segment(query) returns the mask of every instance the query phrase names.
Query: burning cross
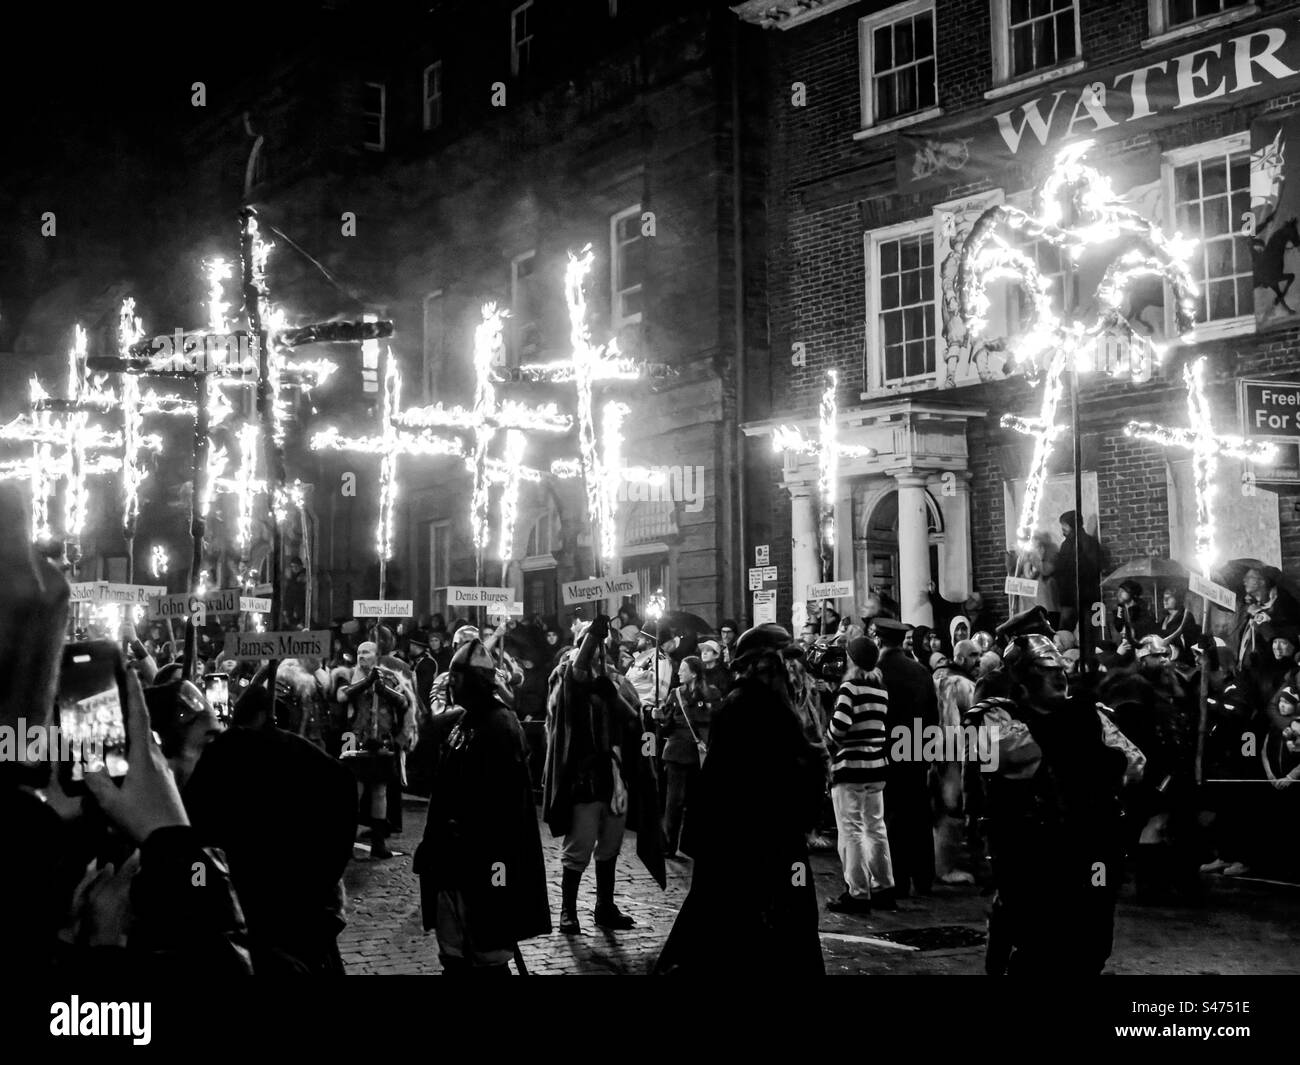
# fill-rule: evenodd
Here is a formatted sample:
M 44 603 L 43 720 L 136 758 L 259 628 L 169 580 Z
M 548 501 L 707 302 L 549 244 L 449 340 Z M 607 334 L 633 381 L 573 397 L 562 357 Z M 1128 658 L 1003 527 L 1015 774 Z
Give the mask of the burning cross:
M 390 351 L 386 363 L 379 434 L 375 436 L 349 437 L 342 435 L 335 426 L 316 433 L 311 440 L 312 450 L 331 450 L 381 455 L 380 470 L 380 506 L 376 540 L 381 569 L 381 598 L 383 594 L 384 578 L 383 571 L 392 552 L 393 529 L 397 495 L 397 460 L 399 455 L 434 455 L 461 456 L 465 453 L 459 440 L 437 436 L 427 430 L 408 431 L 399 422 L 402 378 Z
M 1131 421 L 1124 427 L 1127 436 L 1154 442 L 1165 447 L 1176 447 L 1191 451 L 1196 505 L 1196 559 L 1207 580 L 1217 556 L 1212 500 L 1215 489 L 1214 480 L 1219 456 L 1226 455 L 1253 462 L 1268 461 L 1276 452 L 1273 445 L 1234 436 L 1214 434 L 1210 409 L 1204 391 L 1204 370 L 1207 359 L 1203 356 L 1184 367 L 1183 375 L 1187 390 L 1189 427 L 1167 427 L 1147 422 Z
M 799 429 L 782 425 L 773 432 L 774 452 L 817 456 L 819 473 L 818 492 L 820 508 L 820 551 L 824 577 L 829 575 L 835 540 L 835 525 L 834 512 L 837 495 L 838 467 L 842 459 L 872 457 L 878 453 L 871 447 L 842 444 L 838 441 L 837 398 L 838 373 L 833 370 L 826 373 L 827 385 L 820 402 L 818 434 L 815 439 L 808 438 Z
M 533 382 L 573 382 L 577 398 L 579 460 L 576 466 L 570 459 L 552 463 L 551 473 L 563 477 L 580 474 L 584 482 L 588 509 L 601 564 L 612 564 L 616 553 L 616 521 L 619 483 L 624 480 L 647 481 L 658 476 L 640 467 L 621 467 L 621 423 L 631 409 L 613 401 L 604 407 L 599 447 L 594 412 L 594 387 L 598 382 L 670 377 L 675 371 L 665 364 L 647 363 L 619 356 L 615 340 L 600 348 L 592 344 L 586 319 L 587 305 L 583 284 L 595 258 L 589 245 L 579 257 L 570 253 L 565 282 L 570 331 L 571 353 L 568 359 L 549 364 L 526 365 L 502 375 L 509 380 Z
M 562 433 L 570 429 L 573 421 L 552 403 L 534 407 L 515 401 L 498 401 L 493 370 L 503 350 L 503 316 L 494 303 L 488 303 L 482 308 L 482 320 L 475 331 L 474 350 L 475 390 L 472 408 L 433 406 L 412 409 L 397 416 L 396 422 L 405 429 L 423 430 L 436 426 L 468 431 L 473 436 L 473 448 L 465 463 L 473 476 L 471 503 L 471 525 L 474 544 L 480 557 L 488 542 L 490 531 L 490 487 L 495 484 L 502 485 L 499 557 L 507 565 L 513 554 L 513 538 L 519 490 L 523 480 L 540 481 L 541 472 L 524 467 L 522 462 L 527 443 L 526 432 Z M 491 458 L 489 451 L 497 432 L 505 433 L 504 460 Z
M 69 350 L 67 397 L 50 397 L 35 377 L 30 384 L 31 412 L 0 428 L 0 439 L 30 442 L 34 449 L 30 460 L 0 464 L 0 476 L 7 479 L 29 477 L 32 485 L 33 511 L 32 536 L 36 542 L 53 539 L 49 516 L 49 501 L 60 478 L 66 483 L 63 532 L 71 544 L 70 560 L 76 563 L 89 501 L 86 477 L 120 470 L 121 460 L 111 453 L 122 446 L 122 435 L 90 424 L 90 416 L 111 409 L 114 398 L 91 381 L 87 365 L 85 332 L 79 324 L 75 329 L 73 347 Z M 55 449 L 62 449 L 56 459 Z

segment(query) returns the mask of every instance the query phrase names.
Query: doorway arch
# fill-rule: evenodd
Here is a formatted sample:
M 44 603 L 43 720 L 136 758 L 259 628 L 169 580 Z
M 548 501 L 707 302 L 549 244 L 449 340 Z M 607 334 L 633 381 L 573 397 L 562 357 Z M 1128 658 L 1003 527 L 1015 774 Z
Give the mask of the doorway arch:
M 864 596 L 869 591 L 874 591 L 881 596 L 887 608 L 897 613 L 899 600 L 898 489 L 883 486 L 875 492 L 870 492 L 863 498 L 854 543 L 855 585 Z M 937 502 L 927 489 L 925 494 L 928 523 L 928 540 L 931 575 L 940 573 L 940 551 L 945 539 L 943 515 Z

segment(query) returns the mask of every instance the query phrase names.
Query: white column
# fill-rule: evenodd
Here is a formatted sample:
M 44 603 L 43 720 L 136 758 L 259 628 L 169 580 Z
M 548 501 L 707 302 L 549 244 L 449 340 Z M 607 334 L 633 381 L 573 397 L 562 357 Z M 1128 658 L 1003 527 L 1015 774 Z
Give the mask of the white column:
M 939 572 L 935 577 L 940 593 L 951 601 L 962 601 L 974 587 L 973 562 L 971 554 L 969 473 L 963 471 L 950 471 L 929 478 L 930 491 L 936 497 L 943 520 L 944 535 L 939 551 Z
M 933 625 L 933 613 L 926 593 L 931 579 L 929 548 L 929 524 L 924 475 L 909 471 L 895 473 L 898 487 L 899 596 L 902 620 L 912 624 Z
M 818 523 L 818 508 L 813 484 L 788 485 L 791 496 L 792 574 L 793 622 L 797 630 L 806 621 L 805 602 L 807 585 L 820 581 L 820 565 Z

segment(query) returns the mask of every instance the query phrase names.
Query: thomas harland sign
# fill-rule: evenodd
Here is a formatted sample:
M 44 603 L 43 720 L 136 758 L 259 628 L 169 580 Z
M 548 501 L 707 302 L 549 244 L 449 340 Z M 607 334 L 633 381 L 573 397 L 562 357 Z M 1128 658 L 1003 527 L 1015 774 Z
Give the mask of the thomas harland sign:
M 1120 65 L 1080 74 L 1077 78 L 1048 82 L 1024 93 L 948 120 L 923 123 L 899 133 L 896 162 L 899 191 L 907 194 L 932 186 L 967 185 L 988 180 L 1001 185 L 1008 167 L 1035 162 L 1037 154 L 1053 154 L 1067 143 L 1087 138 L 1099 141 L 1130 138 L 1138 132 L 1207 115 L 1215 111 L 1274 98 L 1300 89 L 1300 20 L 1292 13 L 1237 24 L 1219 35 L 1180 41 Z

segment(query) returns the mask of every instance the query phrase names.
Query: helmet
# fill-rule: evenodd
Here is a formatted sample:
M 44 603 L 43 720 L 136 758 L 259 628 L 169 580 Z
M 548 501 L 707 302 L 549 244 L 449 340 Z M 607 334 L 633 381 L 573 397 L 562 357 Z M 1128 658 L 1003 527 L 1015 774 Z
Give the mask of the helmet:
M 1051 637 L 1035 633 L 1016 637 L 1004 653 L 1003 660 L 1007 667 L 1016 672 L 1031 666 L 1068 670 L 1069 665 Z
M 1135 656 L 1140 661 L 1150 656 L 1156 655 L 1166 659 L 1170 656 L 1169 646 L 1160 636 L 1150 635 L 1140 639 L 1135 650 Z
M 847 668 L 848 659 L 847 648 L 843 643 L 819 640 L 806 652 L 809 669 L 822 679 L 834 683 L 841 681 Z

